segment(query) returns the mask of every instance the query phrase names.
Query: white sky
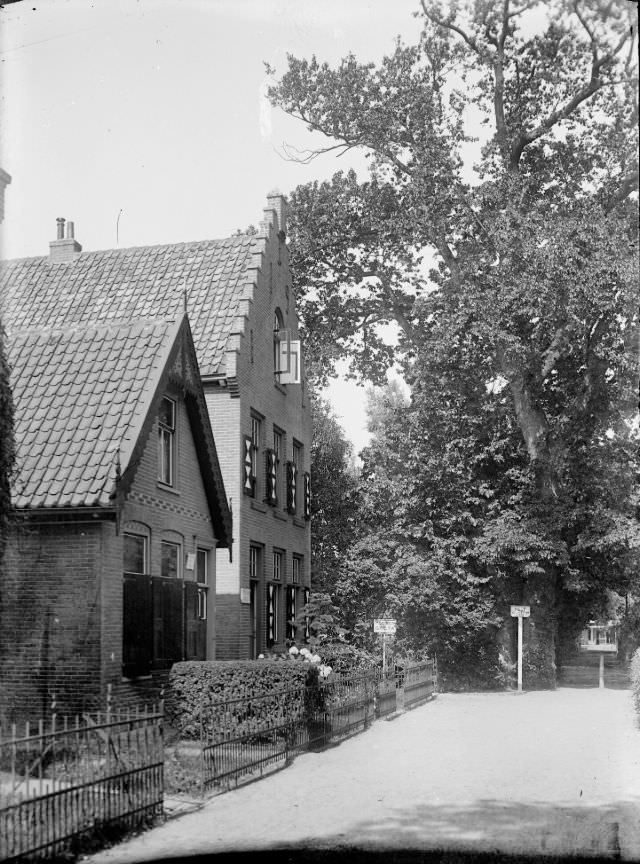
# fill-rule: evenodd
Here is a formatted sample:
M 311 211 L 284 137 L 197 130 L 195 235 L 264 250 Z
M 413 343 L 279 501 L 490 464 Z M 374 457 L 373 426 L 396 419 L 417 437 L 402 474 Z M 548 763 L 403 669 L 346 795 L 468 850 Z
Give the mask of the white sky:
M 397 33 L 412 42 L 420 27 L 411 13 L 419 6 L 415 0 L 153 0 L 23 0 L 0 9 L 0 166 L 11 174 L 2 237 L 2 258 L 45 255 L 55 234 L 55 219 L 60 215 L 75 222 L 76 237 L 86 250 L 116 247 L 116 223 L 120 247 L 217 238 L 259 222 L 267 193 L 275 188 L 286 194 L 300 183 L 330 177 L 335 170 L 365 166 L 363 158 L 326 156 L 306 166 L 283 159 L 282 144 L 306 147 L 312 140 L 301 125 L 270 108 L 264 97 L 267 80 L 263 61 L 284 72 L 287 53 L 336 62 L 351 49 L 360 60 L 374 60 L 391 51 Z M 329 394 L 357 451 L 366 443 L 363 388 L 337 381 Z

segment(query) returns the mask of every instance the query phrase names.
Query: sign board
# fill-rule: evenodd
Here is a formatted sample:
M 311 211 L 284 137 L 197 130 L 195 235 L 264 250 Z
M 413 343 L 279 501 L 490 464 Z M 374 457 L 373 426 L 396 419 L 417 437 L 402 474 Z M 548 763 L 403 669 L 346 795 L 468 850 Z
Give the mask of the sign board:
M 396 619 L 386 618 L 381 619 L 374 619 L 374 632 L 378 633 L 387 634 L 387 635 L 396 633 Z
M 511 605 L 511 617 L 530 617 L 530 606 L 517 606 Z
M 240 588 L 240 602 L 243 604 L 250 604 L 251 600 L 250 593 L 250 589 L 246 588 Z

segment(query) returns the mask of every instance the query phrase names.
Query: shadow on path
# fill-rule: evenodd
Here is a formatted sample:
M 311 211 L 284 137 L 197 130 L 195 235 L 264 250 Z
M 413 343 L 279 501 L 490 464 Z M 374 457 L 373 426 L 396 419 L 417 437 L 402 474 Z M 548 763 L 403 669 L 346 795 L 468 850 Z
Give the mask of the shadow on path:
M 600 807 L 591 805 L 557 806 L 546 803 L 509 803 L 487 800 L 467 805 L 428 805 L 410 806 L 391 810 L 386 818 L 374 821 L 362 820 L 348 836 L 339 834 L 293 846 L 281 846 L 240 853 L 229 852 L 181 859 L 161 859 L 165 862 L 183 860 L 196 863 L 213 861 L 217 864 L 239 864 L 243 861 L 276 861 L 280 864 L 329 864 L 333 861 L 347 861 L 354 864 L 483 864 L 500 861 L 522 864 L 565 862 L 593 862 L 599 860 L 638 860 L 640 856 L 640 802 L 626 801 Z
M 560 805 L 543 802 L 513 802 L 483 800 L 467 805 L 422 805 L 392 809 L 384 820 L 361 822 L 354 826 L 353 835 L 357 845 L 366 847 L 396 847 L 402 849 L 452 849 L 464 851 L 553 856 L 566 855 L 602 856 L 606 858 L 640 859 L 640 801 L 627 801 L 598 806 L 590 805 Z M 349 838 L 337 837 L 327 845 L 349 842 Z

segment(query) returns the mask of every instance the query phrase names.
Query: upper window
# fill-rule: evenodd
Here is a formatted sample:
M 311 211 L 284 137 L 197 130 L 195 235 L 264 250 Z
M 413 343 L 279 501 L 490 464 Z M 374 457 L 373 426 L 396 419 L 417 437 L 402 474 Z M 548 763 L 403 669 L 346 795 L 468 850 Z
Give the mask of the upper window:
M 282 551 L 278 550 L 274 550 L 273 555 L 273 577 L 274 581 L 281 581 L 283 569 L 283 562 L 284 556 Z
M 261 574 L 260 561 L 261 548 L 251 544 L 249 551 L 249 576 L 251 580 L 258 580 Z
M 294 555 L 292 561 L 292 581 L 295 585 L 300 583 L 301 567 L 301 560 L 300 556 Z
M 274 370 L 277 379 L 280 370 L 281 356 L 280 342 L 284 331 L 284 326 L 281 310 L 277 308 L 274 313 L 273 330 L 273 354 Z
M 158 422 L 158 480 L 165 485 L 174 486 L 174 480 L 176 413 L 176 403 L 167 397 L 163 397 L 160 407 Z

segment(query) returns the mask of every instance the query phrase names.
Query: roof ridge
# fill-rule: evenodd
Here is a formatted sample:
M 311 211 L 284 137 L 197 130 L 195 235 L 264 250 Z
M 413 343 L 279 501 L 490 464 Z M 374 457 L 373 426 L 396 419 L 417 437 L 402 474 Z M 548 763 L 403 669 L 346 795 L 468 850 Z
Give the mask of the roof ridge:
M 123 247 L 109 247 L 105 249 L 84 250 L 72 262 L 85 260 L 90 256 L 112 254 L 116 255 L 134 251 L 169 249 L 179 247 L 187 248 L 211 244 L 215 245 L 230 241 L 248 240 L 253 241 L 261 238 L 262 234 L 248 234 L 243 232 L 220 238 L 207 238 L 195 241 L 182 241 L 154 244 L 145 244 Z M 38 256 L 25 256 L 17 258 L 0 259 L 0 265 L 32 261 L 48 260 L 48 254 Z

